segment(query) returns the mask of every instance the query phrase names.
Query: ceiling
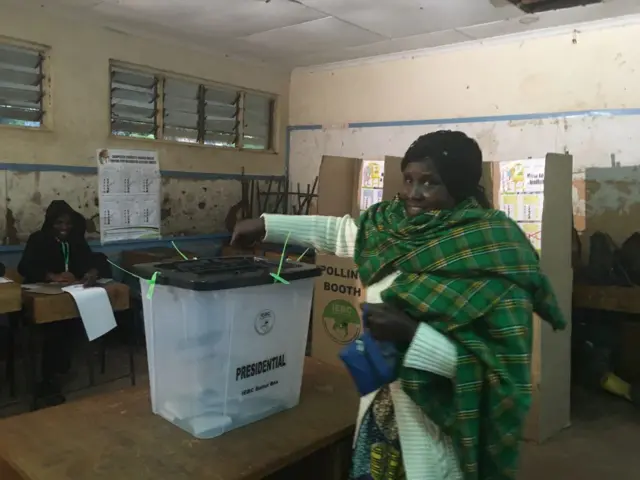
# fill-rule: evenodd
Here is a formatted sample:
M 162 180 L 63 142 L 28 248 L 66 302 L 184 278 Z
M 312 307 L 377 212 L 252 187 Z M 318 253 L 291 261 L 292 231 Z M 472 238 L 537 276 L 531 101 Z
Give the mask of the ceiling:
M 19 5 L 33 5 L 56 14 L 100 23 L 105 26 L 139 36 L 158 37 L 246 59 L 264 61 L 290 67 L 313 65 L 433 47 L 631 14 L 640 13 L 640 0 L 605 0 L 601 4 L 555 11 L 534 15 L 526 15 L 506 0 L 20 0 Z M 13 0 L 0 0 L 0 4 Z

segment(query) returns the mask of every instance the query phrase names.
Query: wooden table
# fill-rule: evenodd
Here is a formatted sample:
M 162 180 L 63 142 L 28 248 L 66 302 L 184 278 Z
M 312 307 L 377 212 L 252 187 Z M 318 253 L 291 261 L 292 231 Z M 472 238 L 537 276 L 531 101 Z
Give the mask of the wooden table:
M 585 285 L 575 284 L 573 290 L 573 307 L 596 310 L 607 312 L 614 312 L 619 315 L 602 314 L 598 316 L 607 324 L 615 323 L 619 329 L 619 336 L 620 342 L 617 346 L 615 366 L 615 371 L 627 381 L 635 382 L 640 381 L 640 323 L 637 316 L 640 312 L 640 287 L 604 286 Z
M 21 292 L 21 288 L 19 284 L 14 282 L 9 283 L 4 283 L 0 284 L 0 314 L 4 314 L 13 312 L 20 311 L 22 307 Z
M 53 322 L 80 317 L 76 304 L 71 295 L 67 293 L 53 295 L 49 294 L 35 293 L 23 290 L 22 297 L 25 312 L 27 319 L 33 323 L 40 324 Z M 114 282 L 104 285 L 114 311 L 123 311 L 130 308 L 130 292 L 129 287 L 121 283 Z
M 583 285 L 576 284 L 573 288 L 573 307 L 582 308 L 611 311 L 615 312 L 640 314 L 640 287 L 603 286 Z
M 343 369 L 306 358 L 300 406 L 211 440 L 198 440 L 151 412 L 148 389 L 139 387 L 84 399 L 76 402 L 0 421 L 0 455 L 27 480 L 248 480 L 262 479 L 324 448 L 341 442 L 349 453 L 359 399 L 351 380 Z M 295 478 L 331 480 L 345 477 L 315 472 L 314 468 L 304 470 L 306 474 Z M 335 469 L 344 472 L 344 465 Z

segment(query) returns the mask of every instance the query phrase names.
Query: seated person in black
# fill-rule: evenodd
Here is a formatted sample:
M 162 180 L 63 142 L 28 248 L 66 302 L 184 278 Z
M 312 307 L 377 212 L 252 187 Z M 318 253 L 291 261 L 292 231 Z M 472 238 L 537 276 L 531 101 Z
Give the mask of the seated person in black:
M 30 235 L 17 269 L 24 279 L 24 283 L 54 282 L 68 284 L 81 282 L 87 286 L 94 285 L 98 277 L 98 271 L 95 264 L 96 259 L 85 239 L 86 221 L 82 215 L 74 210 L 63 200 L 54 200 L 47 209 L 44 222 L 40 230 Z M 62 321 L 43 325 L 44 335 L 42 358 L 42 383 L 39 387 L 39 396 L 47 399 L 45 403 L 49 405 L 65 402 L 55 377 L 69 373 L 71 361 L 70 321 Z
M 99 273 L 94 264 L 94 256 L 85 238 L 86 226 L 86 221 L 82 215 L 71 208 L 64 200 L 54 200 L 47 209 L 44 222 L 40 230 L 30 235 L 18 267 L 18 271 L 24 278 L 25 283 L 53 282 L 60 283 L 76 283 L 80 281 L 88 285 L 94 285 Z

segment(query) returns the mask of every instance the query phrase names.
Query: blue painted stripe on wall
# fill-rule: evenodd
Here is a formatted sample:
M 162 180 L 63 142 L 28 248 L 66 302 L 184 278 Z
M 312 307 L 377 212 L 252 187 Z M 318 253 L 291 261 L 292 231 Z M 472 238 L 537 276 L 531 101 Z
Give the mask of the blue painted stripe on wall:
M 478 123 L 531 120 L 573 117 L 598 116 L 636 116 L 640 115 L 640 108 L 624 108 L 620 109 L 601 109 L 577 111 L 550 112 L 536 113 L 470 117 L 426 119 L 418 120 L 383 121 L 379 122 L 354 122 L 348 123 L 348 128 L 373 128 L 403 126 L 430 125 L 453 124 Z M 319 130 L 324 127 L 321 125 L 312 124 L 310 125 L 295 125 L 288 127 L 288 132 L 310 130 Z
M 176 178 L 206 180 L 237 180 L 243 178 L 249 180 L 257 180 L 282 179 L 285 175 L 271 175 L 237 174 L 215 173 L 181 171 L 165 170 L 161 170 L 161 175 L 171 178 Z M 22 172 L 57 172 L 75 174 L 97 174 L 97 167 L 77 166 L 42 164 L 0 163 L 0 170 L 4 170 Z
M 487 116 L 418 120 L 375 122 L 356 122 L 348 124 L 349 128 L 367 128 L 424 125 L 461 124 L 470 123 L 479 123 L 532 120 L 560 118 L 598 116 L 604 117 L 625 116 L 635 116 L 640 115 L 640 109 L 618 109 L 556 112 L 544 113 Z
M 175 178 L 205 180 L 238 180 L 242 179 L 249 180 L 260 180 L 279 179 L 283 179 L 285 175 L 277 175 L 235 174 L 213 173 L 195 172 L 181 171 L 161 170 L 161 175 L 166 177 Z
M 22 172 L 57 172 L 77 174 L 97 174 L 97 167 L 73 166 L 46 164 L 34 164 L 12 163 L 0 163 L 0 170 L 4 170 Z
M 207 241 L 219 241 L 228 239 L 231 235 L 227 233 L 220 233 L 218 234 L 209 234 L 188 236 L 170 237 L 165 237 L 161 239 L 149 239 L 122 241 L 108 243 L 103 245 L 98 241 L 90 241 L 89 244 L 92 248 L 101 250 L 108 249 L 123 249 L 123 247 L 141 248 L 139 249 L 158 247 L 172 247 L 171 242 L 173 241 L 178 245 L 189 243 Z M 24 245 L 9 245 L 7 246 L 0 246 L 0 254 L 7 253 L 19 253 L 24 249 Z
M 314 130 L 322 129 L 324 127 L 321 125 L 315 125 L 311 124 L 313 125 L 296 125 L 290 126 L 286 129 L 290 132 L 293 131 Z

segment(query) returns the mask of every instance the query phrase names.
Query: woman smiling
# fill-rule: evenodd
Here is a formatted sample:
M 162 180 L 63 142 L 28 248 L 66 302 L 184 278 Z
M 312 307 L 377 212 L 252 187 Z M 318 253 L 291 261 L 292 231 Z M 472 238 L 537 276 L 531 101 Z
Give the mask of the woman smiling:
M 349 217 L 264 215 L 261 219 L 243 221 L 236 226 L 233 242 L 263 240 L 282 243 L 289 234 L 291 242 L 354 259 L 363 285 L 367 286 L 366 324 L 372 336 L 380 341 L 394 342 L 401 356 L 398 379 L 362 399 L 358 418 L 352 470 L 352 480 L 402 479 L 415 480 L 504 480 L 516 477 L 521 436 L 531 401 L 532 317 L 534 310 L 557 330 L 566 326 L 548 280 L 540 270 L 538 256 L 521 229 L 502 212 L 491 209 L 480 185 L 483 156 L 477 143 L 462 132 L 440 131 L 421 136 L 409 147 L 401 164 L 404 180 L 403 189 L 395 200 L 372 205 L 357 221 Z

